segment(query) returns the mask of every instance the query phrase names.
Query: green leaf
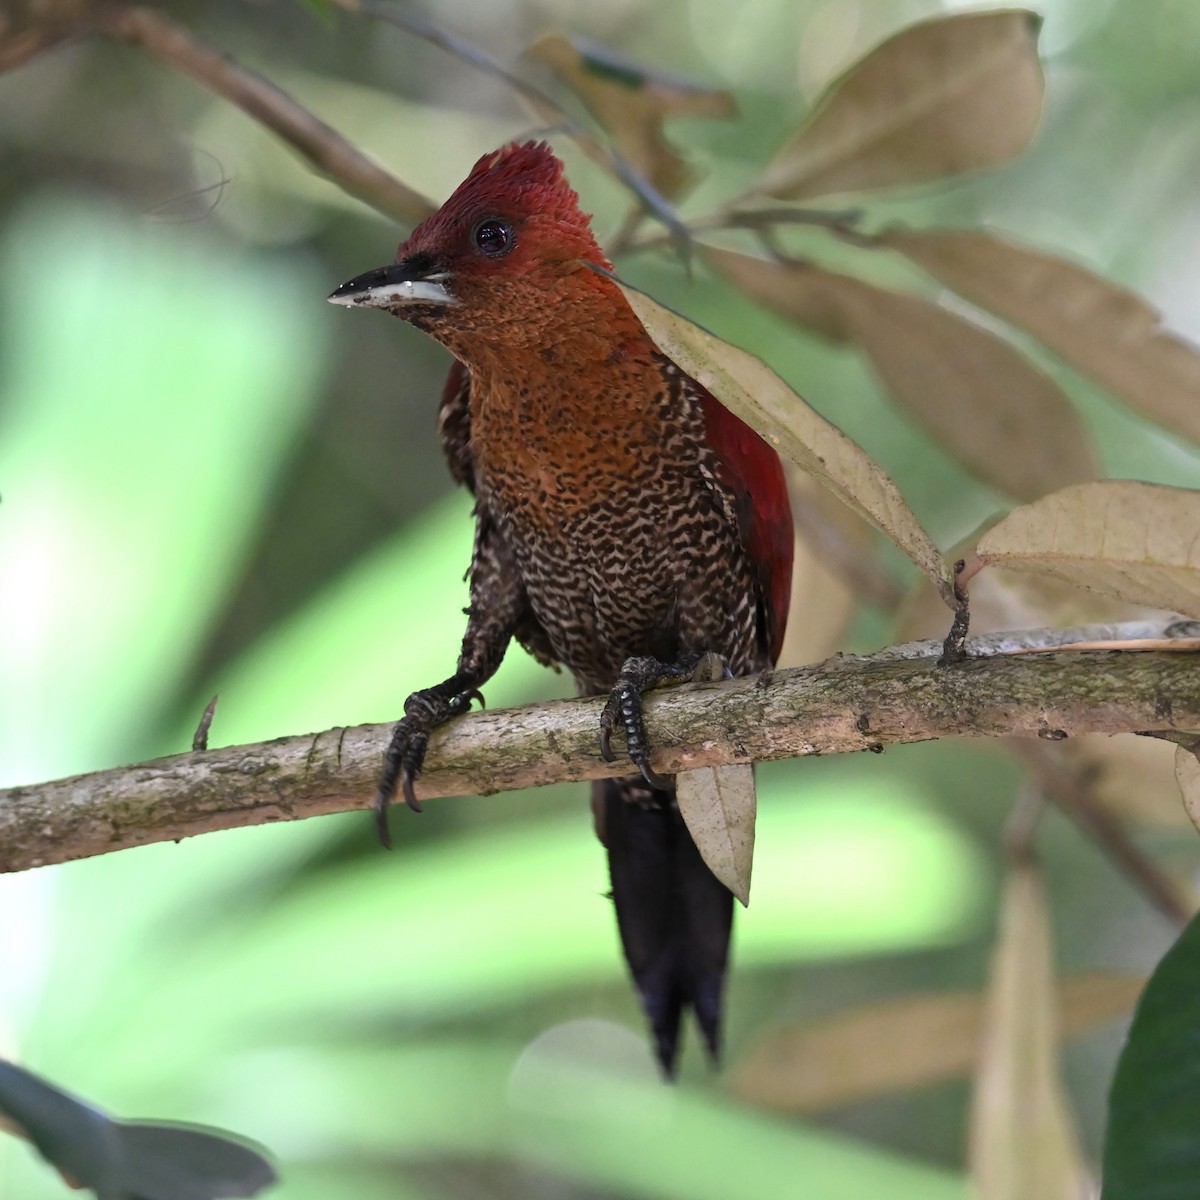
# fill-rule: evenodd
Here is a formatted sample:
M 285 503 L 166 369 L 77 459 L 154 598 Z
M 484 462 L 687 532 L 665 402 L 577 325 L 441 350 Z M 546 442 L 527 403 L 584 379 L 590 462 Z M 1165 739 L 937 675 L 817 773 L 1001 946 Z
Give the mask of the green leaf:
M 251 1197 L 277 1180 L 275 1172 L 261 1148 L 221 1129 L 158 1121 L 117 1122 L 99 1110 L 12 1063 L 0 1059 L 0 1110 L 73 1187 L 89 1187 L 102 1200 L 217 1200 L 221 1197 Z
M 1109 1115 L 1103 1158 L 1102 1200 L 1188 1200 L 1200 1193 L 1200 1017 L 1200 916 L 1194 917 L 1152 975 L 1134 1015 L 1127 1043 L 1120 1057 L 1109 1097 Z

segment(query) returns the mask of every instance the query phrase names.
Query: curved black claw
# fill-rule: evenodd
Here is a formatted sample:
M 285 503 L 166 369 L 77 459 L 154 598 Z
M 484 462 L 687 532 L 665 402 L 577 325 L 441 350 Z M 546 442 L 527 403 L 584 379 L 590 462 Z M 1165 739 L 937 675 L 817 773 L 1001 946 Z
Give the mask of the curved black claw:
M 615 719 L 613 713 L 614 709 L 613 698 L 611 694 L 601 715 L 600 722 L 599 745 L 601 757 L 607 762 L 614 762 L 616 757 L 611 746 L 611 737 Z
M 672 786 L 670 779 L 660 775 L 650 768 L 647 762 L 634 760 L 642 776 L 649 785 L 657 789 L 668 789 Z
M 650 657 L 639 657 L 626 660 L 602 712 L 600 722 L 600 753 L 607 762 L 616 760 L 611 745 L 612 731 L 619 727 L 625 732 L 628 757 L 648 783 L 655 788 L 667 790 L 672 786 L 670 780 L 656 773 L 649 765 L 650 753 L 644 725 L 642 693 L 664 682 L 687 680 L 692 672 L 690 666 L 666 664 Z
M 402 775 L 401 782 L 401 789 L 407 807 L 414 812 L 423 812 L 423 808 L 415 795 L 414 781 L 419 777 L 419 770 L 411 771 L 406 769 Z
M 373 804 L 378 835 L 383 847 L 392 848 L 387 811 L 399 787 L 408 807 L 419 814 L 423 809 L 415 794 L 415 782 L 420 776 L 431 732 L 441 723 L 468 710 L 473 700 L 483 701 L 482 695 L 458 676 L 434 687 L 413 693 L 405 702 L 405 717 L 395 725 L 387 748 Z
M 373 803 L 373 808 L 377 835 L 382 846 L 386 849 L 392 849 L 392 842 L 388 820 L 388 809 L 389 799 L 377 791 Z
M 388 809 L 399 787 L 408 806 L 417 812 L 423 811 L 415 796 L 414 783 L 419 776 L 433 722 L 421 719 L 414 714 L 405 717 L 395 725 L 384 758 L 384 762 L 373 802 L 377 832 L 383 846 L 391 849 L 391 839 L 388 824 Z

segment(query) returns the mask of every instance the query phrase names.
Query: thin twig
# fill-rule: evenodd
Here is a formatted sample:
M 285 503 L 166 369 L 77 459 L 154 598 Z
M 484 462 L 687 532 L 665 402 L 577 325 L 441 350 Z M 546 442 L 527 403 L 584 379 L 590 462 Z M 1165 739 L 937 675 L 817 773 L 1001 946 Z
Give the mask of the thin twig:
M 645 215 L 641 205 L 632 208 L 626 213 L 621 223 L 614 234 L 605 241 L 605 248 L 607 256 L 614 261 L 623 255 L 632 243 L 637 231 L 641 227 Z
M 194 752 L 202 752 L 208 750 L 208 738 L 219 697 L 215 694 L 205 708 L 198 723 L 192 742 L 192 748 Z
M 667 230 L 667 241 L 674 245 L 686 262 L 690 254 L 692 235 L 689 226 L 682 221 L 670 201 L 612 145 L 602 142 L 582 126 L 548 93 L 509 70 L 480 47 L 432 22 L 379 0 L 333 0 L 340 8 L 391 24 L 500 79 L 523 99 L 539 117 L 571 137 L 588 156 L 615 175 L 638 199 L 645 210 L 653 214 Z
M 800 225 L 823 229 L 846 243 L 865 248 L 875 248 L 880 240 L 857 227 L 864 215 L 861 209 L 828 210 L 811 208 L 783 207 L 743 209 L 734 204 L 724 204 L 708 213 L 688 220 L 687 226 L 692 237 L 729 229 L 746 229 L 755 233 L 761 241 L 770 248 L 773 257 L 783 257 L 777 246 L 775 232 L 780 225 Z M 668 241 L 663 235 L 655 233 L 623 243 L 621 250 L 626 255 L 662 248 Z
M 287 143 L 320 174 L 372 208 L 406 226 L 418 223 L 435 210 L 435 205 L 365 156 L 341 135 L 269 80 L 218 52 L 157 9 L 117 6 L 98 10 L 98 24 L 104 33 L 138 47 L 234 104 Z
M 964 560 L 960 559 L 954 563 L 954 600 L 952 624 L 943 644 L 943 652 L 937 664 L 942 667 L 953 667 L 962 661 L 966 654 L 965 645 L 969 627 L 970 614 L 968 593 L 960 582 L 965 566 Z

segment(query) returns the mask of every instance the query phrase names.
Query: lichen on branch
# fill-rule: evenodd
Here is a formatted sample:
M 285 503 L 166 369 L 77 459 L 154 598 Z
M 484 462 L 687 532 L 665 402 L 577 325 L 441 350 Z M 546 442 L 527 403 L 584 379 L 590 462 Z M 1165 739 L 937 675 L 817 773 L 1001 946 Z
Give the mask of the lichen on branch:
M 1168 651 L 1064 651 L 1014 654 L 1014 635 L 1004 635 L 1003 650 L 980 638 L 967 641 L 968 659 L 950 669 L 936 667 L 940 643 L 919 643 L 865 657 L 839 656 L 820 664 L 722 682 L 663 689 L 648 695 L 647 722 L 655 769 L 668 774 L 692 767 L 882 749 L 886 745 L 951 737 L 1025 737 L 1057 740 L 1086 732 L 1112 733 L 1200 729 L 1200 678 L 1194 654 Z M 389 727 L 377 725 L 332 730 L 168 758 L 0 792 L 0 871 L 9 872 L 222 829 L 309 817 L 368 805 Z M 627 764 L 602 760 L 597 739 L 600 701 L 584 699 L 535 704 L 519 709 L 476 712 L 455 720 L 435 734 L 417 791 L 421 799 L 482 794 L 627 773 Z M 1023 637 L 1027 650 L 1063 641 L 1064 631 L 1038 631 Z

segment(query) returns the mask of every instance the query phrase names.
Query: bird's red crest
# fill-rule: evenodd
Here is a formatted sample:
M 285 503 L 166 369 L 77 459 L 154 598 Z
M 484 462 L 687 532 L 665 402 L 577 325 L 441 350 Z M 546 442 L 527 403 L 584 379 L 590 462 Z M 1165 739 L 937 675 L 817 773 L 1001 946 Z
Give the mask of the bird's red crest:
M 492 205 L 514 208 L 524 214 L 540 213 L 566 225 L 573 225 L 590 234 L 590 218 L 580 210 L 578 195 L 566 180 L 562 164 L 546 142 L 511 143 L 480 158 L 467 177 L 446 202 L 442 211 L 457 211 L 467 207 Z
M 513 200 L 525 193 L 535 194 L 539 198 L 556 199 L 568 209 L 578 210 L 578 196 L 565 180 L 562 164 L 545 141 L 521 143 L 513 142 L 481 157 L 447 203 L 452 205 L 458 198 L 483 199 L 491 195 L 498 199 Z
M 448 250 L 464 230 L 485 214 L 512 218 L 543 230 L 537 241 L 544 247 L 556 249 L 571 257 L 588 259 L 603 265 L 609 265 L 593 236 L 589 216 L 581 211 L 577 194 L 566 180 L 562 164 L 546 142 L 511 143 L 480 158 L 467 176 L 436 213 L 415 230 L 409 240 L 400 247 L 398 257 L 435 246 Z

